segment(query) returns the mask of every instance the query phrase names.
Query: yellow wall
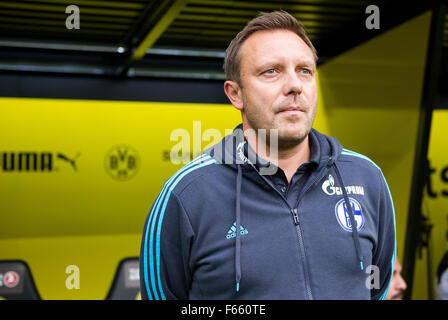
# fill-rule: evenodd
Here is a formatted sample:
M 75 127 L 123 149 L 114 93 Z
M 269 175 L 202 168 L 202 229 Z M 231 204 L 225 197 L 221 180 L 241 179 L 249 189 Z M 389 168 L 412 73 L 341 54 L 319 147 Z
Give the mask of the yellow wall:
M 21 171 L 5 172 L 0 170 L 0 214 L 2 227 L 0 234 L 0 260 L 19 259 L 28 263 L 42 299 L 104 299 L 110 289 L 116 268 L 122 259 L 139 256 L 140 243 L 144 220 L 164 181 L 184 164 L 173 165 L 163 154 L 182 140 L 176 137 L 170 142 L 171 133 L 176 129 L 189 131 L 193 148 L 193 128 L 200 142 L 199 149 L 210 143 L 201 137 L 213 127 L 223 136 L 226 129 L 233 129 L 240 121 L 240 112 L 228 105 L 216 105 L 122 102 L 0 98 L 0 152 L 49 152 L 53 154 L 54 170 L 33 172 Z M 129 145 L 138 155 L 139 167 L 134 176 L 127 180 L 117 180 L 105 170 L 109 152 L 117 145 Z M 65 271 L 68 265 L 77 265 L 80 271 L 80 289 L 68 290 L 65 285 L 68 275 Z M 69 163 L 55 158 L 59 152 L 72 159 L 80 152 L 76 160 L 77 172 Z
M 435 171 L 430 175 L 431 183 L 431 192 L 435 197 L 429 195 L 426 188 L 422 206 L 422 213 L 429 218 L 429 223 L 433 225 L 430 241 L 431 263 L 431 277 L 434 279 L 438 265 L 447 249 L 447 238 L 448 226 L 447 222 L 448 216 L 448 150 L 447 146 L 448 138 L 448 110 L 434 110 L 431 128 L 428 156 L 431 169 Z M 426 265 L 427 261 L 427 250 L 423 250 L 422 258 L 416 261 L 416 275 L 415 279 L 422 291 L 427 292 L 427 269 Z M 422 293 L 421 297 L 426 297 Z

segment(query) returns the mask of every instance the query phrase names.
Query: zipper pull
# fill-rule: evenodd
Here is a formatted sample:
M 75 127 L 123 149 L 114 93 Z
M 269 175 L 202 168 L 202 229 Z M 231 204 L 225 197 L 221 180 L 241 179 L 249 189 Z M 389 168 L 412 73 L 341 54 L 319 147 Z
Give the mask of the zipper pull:
M 299 225 L 298 210 L 296 209 L 291 209 L 291 211 L 293 215 L 294 219 L 294 223 L 297 225 Z

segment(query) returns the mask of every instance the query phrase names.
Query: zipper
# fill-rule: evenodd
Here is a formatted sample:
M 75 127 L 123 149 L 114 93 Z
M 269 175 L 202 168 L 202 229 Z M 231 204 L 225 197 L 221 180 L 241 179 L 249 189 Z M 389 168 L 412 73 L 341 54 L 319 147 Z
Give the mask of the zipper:
M 310 283 L 308 265 L 306 260 L 306 256 L 304 244 L 303 240 L 302 231 L 300 225 L 300 221 L 298 215 L 298 209 L 291 209 L 296 227 L 296 229 L 299 241 L 299 245 L 304 263 L 303 264 L 305 276 L 305 285 L 306 291 L 310 300 L 313 300 Z
M 299 225 L 300 222 L 298 216 L 298 212 L 297 214 L 298 210 L 296 209 L 291 209 L 291 213 L 292 212 L 295 224 L 295 225 Z
M 289 204 L 283 194 L 282 194 L 273 186 L 271 182 L 258 172 L 252 163 L 249 163 L 252 167 L 260 176 L 273 190 L 279 194 L 286 204 L 292 213 L 295 226 L 298 237 L 300 250 L 302 257 L 302 261 L 303 261 L 302 265 L 304 270 L 305 286 L 307 295 L 309 300 L 313 300 L 310 283 L 310 279 L 307 260 L 305 250 L 300 222 L 298 215 L 298 209 L 292 209 Z M 315 179 L 312 184 L 308 185 L 307 189 L 300 194 L 300 200 L 296 203 L 298 204 L 306 191 L 319 180 L 321 180 L 325 175 L 324 173 L 319 179 Z M 299 207 L 296 205 L 297 208 Z
M 300 247 L 302 254 L 304 263 L 303 264 L 305 276 L 305 284 L 309 299 L 313 301 L 313 298 L 310 283 L 310 279 L 307 260 L 306 258 L 306 254 L 304 245 L 302 232 L 298 215 L 298 208 L 301 201 L 305 193 L 317 182 L 323 179 L 327 173 L 327 170 L 323 170 L 323 174 L 314 179 L 312 183 L 307 185 L 305 189 L 301 193 L 295 207 L 297 209 L 291 209 L 296 227 L 296 230 L 298 235 Z

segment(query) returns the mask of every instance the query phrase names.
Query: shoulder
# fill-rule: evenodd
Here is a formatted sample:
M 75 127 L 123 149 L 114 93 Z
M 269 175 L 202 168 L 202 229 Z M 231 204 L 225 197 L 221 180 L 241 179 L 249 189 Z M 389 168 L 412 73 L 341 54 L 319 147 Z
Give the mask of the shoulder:
M 380 167 L 372 160 L 365 155 L 343 148 L 338 159 L 339 161 L 349 163 L 350 171 L 353 175 L 362 175 L 366 179 L 372 182 L 376 180 L 379 185 L 386 188 L 390 194 L 388 185 L 385 177 Z
M 381 168 L 372 160 L 368 157 L 364 155 L 344 148 L 341 152 L 338 160 L 342 162 L 348 162 L 352 163 L 349 165 L 355 165 L 361 168 L 363 168 L 376 174 L 381 173 L 382 173 Z
M 217 163 L 216 159 L 212 158 L 207 154 L 202 154 L 185 165 L 176 172 L 168 179 L 165 181 L 164 188 L 169 190 L 176 195 L 180 195 L 184 189 L 193 184 L 199 183 L 210 180 L 214 176 L 216 171 L 220 167 Z

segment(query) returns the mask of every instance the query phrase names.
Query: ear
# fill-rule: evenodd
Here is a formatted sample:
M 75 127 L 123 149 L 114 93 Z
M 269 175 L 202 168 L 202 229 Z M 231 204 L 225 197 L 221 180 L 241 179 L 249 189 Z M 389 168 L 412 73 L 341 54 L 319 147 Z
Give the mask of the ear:
M 237 82 L 228 80 L 224 82 L 224 89 L 225 93 L 234 107 L 239 110 L 242 111 L 244 106 L 243 103 L 242 94 L 242 90 L 238 84 Z

